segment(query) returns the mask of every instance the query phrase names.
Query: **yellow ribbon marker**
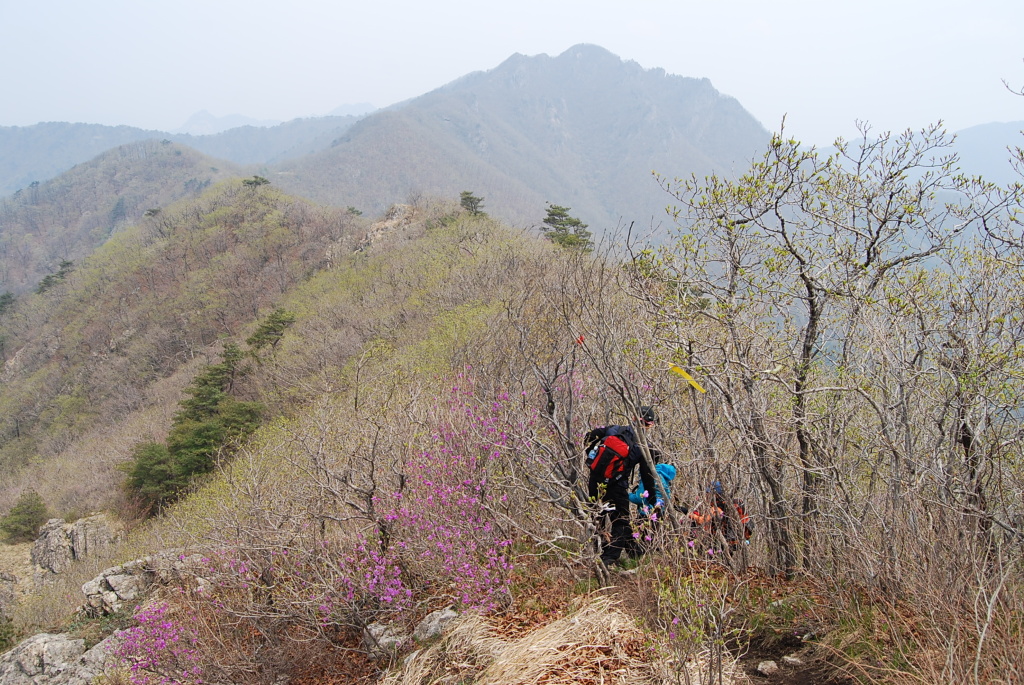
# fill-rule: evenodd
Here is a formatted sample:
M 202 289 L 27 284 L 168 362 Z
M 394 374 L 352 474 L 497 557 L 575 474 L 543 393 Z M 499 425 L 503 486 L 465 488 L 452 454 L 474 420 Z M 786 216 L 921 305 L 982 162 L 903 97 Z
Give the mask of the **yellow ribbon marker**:
M 689 374 L 684 370 L 678 366 L 672 365 L 669 370 L 683 377 L 691 385 L 701 393 L 706 393 L 706 390 Z

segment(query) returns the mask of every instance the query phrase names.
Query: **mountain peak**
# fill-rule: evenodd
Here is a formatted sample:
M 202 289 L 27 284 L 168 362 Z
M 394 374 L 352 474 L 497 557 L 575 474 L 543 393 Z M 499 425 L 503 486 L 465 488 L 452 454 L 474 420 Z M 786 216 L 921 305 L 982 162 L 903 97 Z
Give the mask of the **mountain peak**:
M 585 43 L 581 43 L 570 47 L 558 56 L 559 59 L 567 59 L 571 58 L 580 59 L 598 59 L 606 61 L 610 60 L 620 62 L 624 61 L 620 57 L 608 50 L 595 44 Z
M 276 120 L 259 120 L 237 114 L 233 114 L 222 117 L 217 117 L 206 110 L 202 110 L 192 115 L 181 127 L 172 132 L 178 134 L 203 135 L 211 135 L 243 126 L 266 127 L 275 126 L 283 122 Z

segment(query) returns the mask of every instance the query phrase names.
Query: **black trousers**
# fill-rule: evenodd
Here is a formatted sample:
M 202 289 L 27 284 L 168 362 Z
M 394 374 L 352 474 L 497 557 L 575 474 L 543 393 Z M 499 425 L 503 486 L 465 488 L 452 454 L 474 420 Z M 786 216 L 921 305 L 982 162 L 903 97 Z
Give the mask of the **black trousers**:
M 636 556 L 639 551 L 630 522 L 630 504 L 626 485 L 623 480 L 608 482 L 601 502 L 612 505 L 614 509 L 607 514 L 610 521 L 610 540 L 603 548 L 601 558 L 606 565 L 615 562 L 624 550 L 630 556 Z M 592 474 L 588 486 L 591 497 L 597 497 L 601 481 Z

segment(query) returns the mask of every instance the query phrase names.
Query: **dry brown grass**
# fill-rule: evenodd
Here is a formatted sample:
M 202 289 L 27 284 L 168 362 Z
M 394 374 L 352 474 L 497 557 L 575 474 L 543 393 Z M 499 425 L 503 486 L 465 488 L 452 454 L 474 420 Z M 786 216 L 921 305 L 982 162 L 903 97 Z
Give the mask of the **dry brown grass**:
M 652 647 L 653 639 L 637 626 L 635 621 L 606 596 L 591 596 L 582 607 L 564 617 L 520 634 L 504 634 L 496 621 L 473 614 L 462 616 L 442 640 L 410 657 L 400 669 L 381 680 L 384 685 L 410 685 L 472 682 L 481 685 L 544 685 L 608 683 L 653 684 L 683 682 L 700 683 L 700 663 L 686 664 L 682 672 L 675 672 L 682 666 L 665 659 Z M 727 676 L 723 683 L 739 682 Z

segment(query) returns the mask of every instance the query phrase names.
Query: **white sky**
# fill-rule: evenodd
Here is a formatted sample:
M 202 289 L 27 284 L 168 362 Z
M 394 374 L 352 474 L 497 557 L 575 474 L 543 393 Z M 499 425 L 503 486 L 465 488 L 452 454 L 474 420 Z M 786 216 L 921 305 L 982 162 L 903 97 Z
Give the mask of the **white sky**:
M 769 130 L 777 130 L 785 114 L 789 133 L 806 143 L 827 144 L 838 135 L 853 137 L 855 119 L 869 121 L 876 132 L 920 127 L 942 119 L 952 131 L 987 122 L 1024 120 L 1024 98 L 1008 93 L 1001 80 L 1024 86 L 1024 0 L 859 0 L 675 0 L 510 0 L 501 4 L 475 0 L 0 0 L 0 126 L 26 126 L 42 121 L 73 121 L 174 131 L 196 112 L 281 120 L 322 115 L 344 104 L 364 102 L 384 106 L 422 94 L 472 71 L 491 70 L 514 53 L 557 55 L 576 43 L 598 44 L 624 59 L 684 76 L 707 77 L 721 93 L 733 96 Z

